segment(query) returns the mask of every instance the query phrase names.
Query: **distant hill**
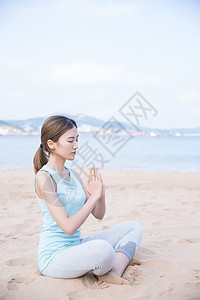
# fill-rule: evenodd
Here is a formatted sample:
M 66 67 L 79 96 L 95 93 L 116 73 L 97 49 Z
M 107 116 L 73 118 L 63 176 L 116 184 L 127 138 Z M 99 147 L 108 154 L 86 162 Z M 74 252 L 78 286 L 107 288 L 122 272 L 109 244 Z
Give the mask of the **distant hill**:
M 184 128 L 163 129 L 140 127 L 138 129 L 134 128 L 131 124 L 124 122 L 110 121 L 108 125 L 104 120 L 98 119 L 94 117 L 85 115 L 84 114 L 70 115 L 68 113 L 67 117 L 74 119 L 77 123 L 79 132 L 82 134 L 93 134 L 98 131 L 100 131 L 100 134 L 113 135 L 111 134 L 119 135 L 123 135 L 144 136 L 200 136 L 200 127 L 188 129 Z M 44 117 L 40 117 L 21 120 L 0 120 L 0 135 L 40 135 L 41 127 L 44 121 L 48 116 Z

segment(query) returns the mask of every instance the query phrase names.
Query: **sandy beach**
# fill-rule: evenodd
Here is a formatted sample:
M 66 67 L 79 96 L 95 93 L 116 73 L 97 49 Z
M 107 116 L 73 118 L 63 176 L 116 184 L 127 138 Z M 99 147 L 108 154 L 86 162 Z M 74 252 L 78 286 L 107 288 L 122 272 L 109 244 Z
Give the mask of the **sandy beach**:
M 116 224 L 129 220 L 136 220 L 143 226 L 143 237 L 139 249 L 122 276 L 130 282 L 130 285 L 118 285 L 98 281 L 91 273 L 76 279 L 59 279 L 42 276 L 39 271 L 37 263 L 37 251 L 40 231 L 42 226 L 41 210 L 33 189 L 34 172 L 31 168 L 21 170 L 0 170 L 1 187 L 0 192 L 0 262 L 1 266 L 0 287 L 0 299 L 4 300 L 15 299 L 21 299 L 84 300 L 92 299 L 99 300 L 166 299 L 194 300 L 200 298 L 200 178 L 200 173 L 159 172 L 147 171 L 99 170 L 106 186 L 106 199 L 107 211 L 103 220 L 97 220 L 91 214 L 82 227 L 82 236 L 86 236 L 111 227 Z

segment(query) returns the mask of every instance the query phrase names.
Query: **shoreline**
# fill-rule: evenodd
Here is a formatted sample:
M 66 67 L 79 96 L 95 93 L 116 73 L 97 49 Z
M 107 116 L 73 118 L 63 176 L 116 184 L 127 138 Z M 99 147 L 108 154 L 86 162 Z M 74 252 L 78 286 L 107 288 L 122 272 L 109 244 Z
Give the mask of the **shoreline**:
M 165 173 L 190 173 L 195 174 L 199 173 L 200 175 L 200 171 L 192 171 L 182 170 L 184 171 L 176 170 L 152 170 L 148 169 L 144 170 L 145 169 L 140 170 L 130 169 L 122 169 L 118 168 L 114 169 L 110 168 L 111 169 L 99 169 L 97 170 L 104 171 L 121 171 L 128 172 L 144 172 Z M 21 168 L 10 168 L 0 169 L 0 172 L 9 171 L 21 171 L 25 170 L 29 171 L 33 170 L 33 168 L 25 167 Z M 82 170 L 73 167 L 73 169 L 75 169 L 77 171 Z M 82 169 L 87 171 L 90 169 Z

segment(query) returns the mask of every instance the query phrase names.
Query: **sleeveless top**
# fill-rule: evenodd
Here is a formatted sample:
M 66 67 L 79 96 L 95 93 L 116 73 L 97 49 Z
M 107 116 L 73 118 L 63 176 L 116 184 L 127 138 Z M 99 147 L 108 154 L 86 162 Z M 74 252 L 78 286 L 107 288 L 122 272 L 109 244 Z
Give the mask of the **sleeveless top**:
M 34 191 L 40 205 L 42 213 L 43 225 L 39 238 L 38 257 L 37 255 L 39 269 L 41 273 L 43 271 L 58 251 L 64 247 L 68 246 L 73 245 L 80 242 L 81 238 L 81 227 L 79 227 L 75 233 L 71 236 L 66 234 L 58 225 L 52 216 L 48 208 L 44 199 L 39 198 L 36 192 L 36 186 L 35 186 L 37 174 L 41 171 L 44 170 L 50 173 L 57 185 L 57 190 L 56 194 L 63 205 L 69 216 L 70 216 L 78 212 L 83 206 L 86 200 L 86 196 L 81 184 L 70 168 L 65 168 L 69 170 L 70 178 L 69 182 L 63 179 L 57 172 L 52 169 L 47 165 L 45 165 L 36 173 L 34 181 Z

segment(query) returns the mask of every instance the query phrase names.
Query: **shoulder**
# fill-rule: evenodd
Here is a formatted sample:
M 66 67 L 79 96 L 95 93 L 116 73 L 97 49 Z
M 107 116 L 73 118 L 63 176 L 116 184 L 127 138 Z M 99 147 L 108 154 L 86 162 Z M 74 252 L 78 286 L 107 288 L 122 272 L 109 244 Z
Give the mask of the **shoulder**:
M 36 176 L 35 182 L 36 180 L 36 188 L 37 188 L 39 192 L 43 192 L 41 191 L 45 188 L 46 189 L 52 189 L 53 186 L 55 191 L 57 187 L 57 186 L 53 178 L 50 173 L 44 170 L 39 171 L 35 176 Z
M 39 182 L 43 182 L 44 180 L 48 180 L 48 181 L 52 180 L 52 177 L 50 173 L 44 170 L 39 170 L 37 174 L 34 176 L 36 176 L 36 180 L 39 184 Z

